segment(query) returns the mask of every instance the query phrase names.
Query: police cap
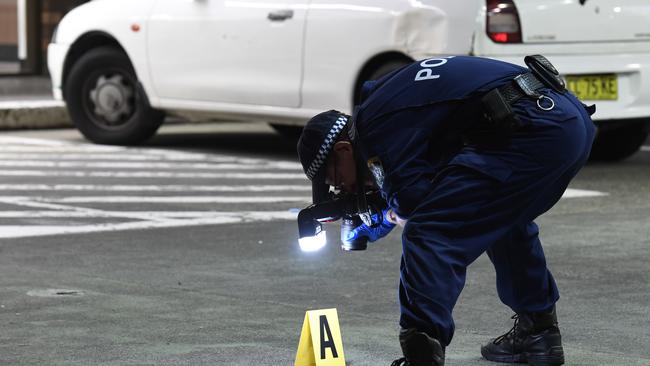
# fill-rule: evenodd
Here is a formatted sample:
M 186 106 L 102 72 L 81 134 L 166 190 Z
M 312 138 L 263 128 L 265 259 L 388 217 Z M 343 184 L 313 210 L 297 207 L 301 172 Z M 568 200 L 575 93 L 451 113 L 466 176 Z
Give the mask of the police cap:
M 351 117 L 336 110 L 332 110 L 318 114 L 310 119 L 305 126 L 299 139 L 297 146 L 297 150 L 301 164 L 305 173 L 310 180 L 314 180 L 317 175 L 321 175 L 322 169 L 333 146 L 336 142 L 340 134 L 345 128 L 350 118 Z

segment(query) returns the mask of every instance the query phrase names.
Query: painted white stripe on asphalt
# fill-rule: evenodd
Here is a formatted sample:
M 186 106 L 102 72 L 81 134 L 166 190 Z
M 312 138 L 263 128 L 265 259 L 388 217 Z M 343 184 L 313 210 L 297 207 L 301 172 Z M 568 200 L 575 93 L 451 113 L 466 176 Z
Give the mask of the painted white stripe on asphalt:
M 267 159 L 238 157 L 234 156 L 215 154 L 207 154 L 187 152 L 181 152 L 173 150 L 134 148 L 128 148 L 116 146 L 94 145 L 79 145 L 40 146 L 4 145 L 2 148 L 2 154 L 13 154 L 14 157 L 23 158 L 21 153 L 32 154 L 43 157 L 49 157 L 49 160 L 58 159 L 58 155 L 54 156 L 51 154 L 75 154 L 78 156 L 88 156 L 93 153 L 113 153 L 111 160 L 114 160 L 123 155 L 132 160 L 196 160 L 212 162 L 235 162 L 243 164 L 265 164 L 271 162 L 286 164 L 292 164 L 299 166 L 297 162 L 291 161 L 275 161 Z M 3 145 L 2 140 L 0 137 L 0 145 Z
M 0 145 L 4 145 L 2 149 L 3 154 L 15 153 L 14 157 L 22 159 L 31 159 L 25 156 L 15 156 L 19 153 L 39 154 L 48 160 L 53 158 L 51 153 L 68 154 L 76 154 L 83 160 L 94 159 L 90 157 L 82 158 L 90 153 L 101 153 L 114 152 L 120 155 L 124 154 L 125 158 L 121 159 L 111 156 L 110 160 L 194 160 L 198 160 L 210 162 L 230 162 L 242 164 L 270 164 L 289 169 L 302 167 L 299 163 L 291 161 L 275 161 L 268 159 L 238 157 L 225 155 L 184 152 L 169 149 L 151 148 L 135 148 L 116 146 L 109 146 L 53 140 L 7 136 L 0 136 Z M 3 158 L 10 158 L 9 155 Z
M 610 195 L 608 193 L 604 192 L 595 191 L 587 190 L 575 189 L 567 188 L 562 197 L 563 198 L 573 198 L 594 197 Z
M 645 145 L 641 147 L 641 151 L 648 152 L 650 152 L 650 146 L 645 146 Z
M 43 153 L 39 152 L 35 153 L 25 152 L 3 152 L 0 152 L 0 159 L 14 160 L 17 159 L 42 160 L 50 161 L 71 160 L 86 160 L 97 161 L 106 160 L 135 161 L 186 161 L 199 160 L 209 162 L 231 163 L 237 161 L 236 157 L 216 155 L 207 155 L 203 157 L 197 157 L 193 155 L 181 154 L 156 155 L 137 153 L 132 154 L 119 152 L 113 153 L 98 153 L 94 152 L 88 153 L 67 152 L 54 155 L 51 153 Z
M 4 145 L 1 152 L 10 153 L 8 152 L 19 153 L 25 152 L 30 153 L 83 153 L 107 153 L 111 152 L 118 153 L 125 151 L 124 148 L 113 146 L 99 145 L 89 146 L 89 147 L 78 145 L 48 146 L 32 146 L 10 145 Z
M 88 168 L 111 169 L 181 169 L 204 170 L 262 170 L 266 169 L 285 170 L 302 170 L 300 163 L 278 162 L 269 162 L 259 165 L 254 165 L 238 163 L 231 164 L 185 163 L 147 162 L 81 162 L 59 161 L 17 160 L 0 160 L 0 167 L 49 168 Z
M 50 153 L 10 152 L 0 152 L 0 159 L 12 160 L 21 159 L 55 161 L 66 160 L 86 160 L 97 161 L 106 160 L 110 161 L 114 160 L 125 161 L 193 161 L 197 160 L 205 162 L 230 163 L 236 162 L 247 163 L 247 159 L 240 160 L 236 157 L 232 156 L 197 154 L 170 154 L 162 155 L 158 154 L 128 153 L 119 152 L 113 153 L 99 153 L 93 152 L 89 153 L 67 152 L 54 154 Z
M 114 178 L 159 178 L 212 179 L 216 178 L 225 179 L 294 179 L 307 180 L 306 176 L 302 173 L 207 173 L 154 172 L 150 171 L 132 172 L 113 172 L 91 171 L 84 172 L 80 171 L 52 171 L 30 170 L 0 170 L 0 176 L 19 176 L 42 177 L 76 177 L 80 178 L 89 177 Z
M 128 153 L 136 153 L 145 154 L 149 156 L 161 156 L 175 158 L 183 158 L 186 160 L 192 160 L 211 161 L 209 160 L 216 157 L 221 159 L 229 158 L 234 159 L 231 161 L 243 164 L 266 164 L 270 162 L 285 164 L 293 164 L 294 166 L 301 167 L 297 161 L 280 161 L 258 158 L 249 158 L 245 157 L 215 154 L 207 154 L 187 152 L 180 152 L 175 150 L 157 149 L 148 148 L 144 149 L 137 149 L 129 148 Z
M 0 109 L 29 109 L 46 108 L 61 107 L 65 107 L 64 101 L 52 100 L 47 99 L 45 100 L 34 100 L 12 101 L 0 101 Z
M 46 184 L 0 184 L 0 191 L 107 191 L 124 192 L 131 191 L 135 192 L 139 191 L 154 192 L 264 192 L 287 191 L 311 191 L 312 187 L 308 185 L 90 185 L 58 184 L 54 185 Z
M 113 231 L 133 230 L 227 224 L 280 220 L 295 220 L 297 211 L 254 211 L 234 212 L 212 211 L 186 211 L 182 212 L 166 211 L 107 211 L 42 202 L 34 202 L 32 197 L 0 197 L 0 202 L 11 203 L 23 206 L 30 207 L 51 209 L 53 211 L 28 211 L 6 211 L 0 212 L 0 218 L 36 218 L 40 217 L 61 218 L 103 218 L 107 217 L 136 219 L 145 221 L 71 226 L 15 225 L 0 225 L 0 238 L 14 238 Z M 568 189 L 564 198 L 606 195 L 602 192 Z M 301 198 L 308 202 L 310 198 Z M 254 198 L 257 202 L 260 198 Z
M 51 226 L 29 225 L 24 226 L 12 225 L 0 225 L 0 238 L 18 238 L 68 234 L 75 234 L 114 231 L 135 230 L 195 226 L 229 224 L 282 220 L 295 220 L 297 214 L 286 211 L 282 212 L 233 212 L 223 216 L 188 219 L 157 221 L 142 221 L 112 224 L 103 224 L 72 226 Z
M 40 197 L 14 197 L 19 200 L 32 200 L 59 203 L 269 203 L 292 202 L 311 202 L 311 197 L 281 196 L 243 196 L 239 197 L 227 196 L 162 196 L 158 197 L 146 196 L 81 196 L 77 197 L 50 198 Z M 608 194 L 603 192 L 572 189 L 567 189 L 562 198 L 578 198 L 604 196 Z M 9 197 L 0 197 L 0 201 L 6 201 Z
M 0 218 L 99 218 L 116 217 L 131 218 L 135 217 L 157 219 L 187 219 L 204 218 L 227 217 L 237 216 L 264 221 L 268 221 L 278 219 L 293 219 L 297 217 L 297 212 L 291 212 L 287 210 L 275 211 L 238 211 L 234 212 L 226 211 L 100 211 L 72 211 L 68 210 L 64 211 L 48 210 L 44 211 L 40 210 L 23 210 L 21 211 L 0 211 Z
M 25 145 L 48 146 L 69 146 L 74 143 L 58 140 L 42 139 L 36 138 L 31 138 L 12 136 L 0 136 L 0 144 L 8 145 L 9 144 Z M 2 105 L 1 101 L 0 105 Z
M 106 217 L 111 214 L 99 209 L 80 207 L 44 202 L 39 202 L 35 200 L 32 200 L 32 197 L 26 197 L 16 196 L 4 197 L 0 196 L 0 202 L 19 206 L 43 209 L 73 212 L 78 212 L 96 215 L 99 217 Z M 129 218 L 141 220 L 149 220 L 153 218 L 149 217 L 141 217 L 140 215 L 127 212 L 119 215 L 120 218 Z
M 292 202 L 309 202 L 313 199 L 310 197 L 284 196 L 243 196 L 239 197 L 227 196 L 162 196 L 158 197 L 146 196 L 81 196 L 77 197 L 52 198 L 34 197 L 30 197 L 30 199 L 58 203 L 269 203 Z

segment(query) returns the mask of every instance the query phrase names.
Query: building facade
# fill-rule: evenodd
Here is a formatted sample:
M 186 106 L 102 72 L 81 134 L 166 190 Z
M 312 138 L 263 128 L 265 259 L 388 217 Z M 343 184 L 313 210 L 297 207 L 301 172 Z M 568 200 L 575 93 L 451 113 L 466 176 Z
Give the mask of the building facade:
M 0 75 L 42 75 L 47 74 L 46 60 L 47 46 L 59 21 L 68 11 L 77 6 L 89 0 L 0 0 Z

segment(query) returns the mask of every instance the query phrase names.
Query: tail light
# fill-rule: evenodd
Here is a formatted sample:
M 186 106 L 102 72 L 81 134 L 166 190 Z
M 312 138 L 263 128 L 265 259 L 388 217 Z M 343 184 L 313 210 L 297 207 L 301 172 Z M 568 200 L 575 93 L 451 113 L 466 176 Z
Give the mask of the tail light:
M 486 31 L 490 39 L 497 43 L 522 43 L 522 36 L 519 15 L 516 6 L 512 0 L 487 0 L 486 27 Z

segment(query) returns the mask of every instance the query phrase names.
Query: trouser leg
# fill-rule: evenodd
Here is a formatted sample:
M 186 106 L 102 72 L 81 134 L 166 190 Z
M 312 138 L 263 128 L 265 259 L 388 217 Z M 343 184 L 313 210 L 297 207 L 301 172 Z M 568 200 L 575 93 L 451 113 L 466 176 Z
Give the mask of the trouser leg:
M 511 231 L 501 240 L 490 247 L 487 252 L 495 268 L 497 276 L 497 289 L 501 301 L 517 313 L 526 312 L 537 312 L 544 311 L 552 307 L 559 298 L 558 289 L 551 273 L 548 269 L 539 237 L 539 228 L 532 220 L 548 210 L 559 201 L 568 185 L 588 159 L 591 143 L 593 139 L 593 127 L 590 120 L 584 120 L 585 130 L 583 145 L 575 160 L 562 169 L 546 174 L 541 174 L 537 180 L 539 188 L 535 188 L 538 192 L 537 196 L 522 211 L 519 220 Z
M 461 227 L 471 224 L 474 216 L 480 206 L 492 199 L 493 193 L 499 182 L 471 169 L 459 166 L 448 167 L 439 177 L 434 189 L 423 204 L 422 210 L 411 217 L 404 228 L 399 297 L 401 310 L 400 325 L 404 328 L 414 328 L 427 333 L 440 341 L 443 347 L 449 344 L 453 336 L 454 328 L 452 310 L 465 283 L 466 267 L 482 253 L 505 232 L 502 228 L 483 230 L 480 234 L 462 235 Z
M 505 238 L 488 249 L 487 253 L 495 267 L 497 280 L 497 289 L 501 301 L 517 313 L 526 312 L 538 312 L 551 308 L 559 298 L 559 293 L 551 272 L 547 268 L 544 253 L 538 235 L 539 231 L 537 225 L 533 222 L 515 227 Z

